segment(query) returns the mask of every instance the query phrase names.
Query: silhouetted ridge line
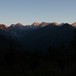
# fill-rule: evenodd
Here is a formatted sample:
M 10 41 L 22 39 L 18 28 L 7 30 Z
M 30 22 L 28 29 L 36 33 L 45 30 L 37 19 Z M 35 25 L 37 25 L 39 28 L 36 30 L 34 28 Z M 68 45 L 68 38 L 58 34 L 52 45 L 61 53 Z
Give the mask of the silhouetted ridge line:
M 55 26 L 60 26 L 60 25 L 63 25 L 67 23 L 56 23 L 56 22 L 52 22 L 52 23 L 49 22 L 41 22 L 40 24 L 39 22 L 34 22 L 33 24 L 30 25 L 24 25 L 20 23 L 17 23 L 17 24 L 11 24 L 10 26 L 7 27 L 5 24 L 0 24 L 0 30 L 1 28 L 7 28 L 11 26 L 11 27 L 23 27 L 23 26 L 27 26 L 27 27 L 29 26 L 32 27 L 33 25 L 34 27 L 38 27 L 39 26 L 40 27 L 40 26 L 43 27 L 47 25 L 50 24 Z M 76 22 L 74 22 L 75 23 L 69 24 L 70 25 L 75 27 L 76 26 Z M 67 24 L 68 24 L 68 23 Z
M 0 75 L 4 76 L 7 75 L 7 76 L 16 75 L 23 76 L 21 75 L 30 76 L 45 76 L 68 76 L 72 74 L 76 74 L 76 70 L 75 72 L 76 66 L 76 30 L 75 23 L 73 24 L 64 23 L 60 24 L 54 23 L 56 22 L 50 23 L 45 22 L 39 23 L 36 22 L 31 25 L 29 25 L 25 26 L 19 23 L 10 25 L 11 26 L 7 27 L 3 24 L 0 24 Z

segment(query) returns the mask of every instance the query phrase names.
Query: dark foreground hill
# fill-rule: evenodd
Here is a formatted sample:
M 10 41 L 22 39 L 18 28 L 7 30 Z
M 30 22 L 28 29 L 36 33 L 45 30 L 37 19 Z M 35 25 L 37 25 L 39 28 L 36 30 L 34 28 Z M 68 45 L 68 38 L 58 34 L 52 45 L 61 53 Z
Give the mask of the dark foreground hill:
M 7 75 L 16 76 L 49 76 L 73 76 L 74 73 L 75 75 L 76 62 L 76 58 L 75 60 L 76 54 L 76 30 L 75 23 L 74 23 L 71 25 L 67 23 L 60 24 L 54 23 L 47 23 L 43 22 L 39 24 L 39 23 L 36 22 L 31 25 L 25 26 L 19 23 L 17 24 L 12 24 L 12 25 L 8 27 L 4 26 L 6 25 L 0 24 L 0 75 L 3 76 Z

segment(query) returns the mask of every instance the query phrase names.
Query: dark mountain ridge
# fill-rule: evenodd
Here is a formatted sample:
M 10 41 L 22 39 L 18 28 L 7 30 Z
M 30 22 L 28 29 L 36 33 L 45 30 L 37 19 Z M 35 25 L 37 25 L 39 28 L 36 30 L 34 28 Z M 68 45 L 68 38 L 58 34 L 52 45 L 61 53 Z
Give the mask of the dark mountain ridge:
M 12 41 L 18 42 L 18 44 L 22 45 L 23 48 L 27 47 L 33 50 L 37 49 L 39 50 L 43 50 L 43 51 L 48 49 L 50 46 L 56 48 L 61 47 L 59 46 L 64 45 L 65 47 L 69 45 L 75 38 L 75 32 L 76 28 L 73 26 L 67 23 L 60 24 L 54 23 L 56 22 L 52 23 L 49 23 L 43 22 L 39 24 L 38 22 L 34 22 L 32 25 L 26 26 L 23 25 L 19 23 L 15 24 L 10 25 L 12 26 L 7 27 L 4 25 L 0 25 L 1 29 L 0 27 L 0 36 L 3 35 L 6 37 L 9 36 L 7 37 L 12 39 Z M 1 32 L 1 30 L 7 32 L 5 33 Z M 10 40 L 9 38 L 8 41 Z
M 47 22 L 38 23 L 36 22 L 31 25 L 27 25 L 25 26 L 19 23 L 15 24 L 10 25 L 12 26 L 6 27 L 5 25 L 1 24 L 0 25 L 0 75 L 3 76 L 7 75 L 10 76 L 37 76 L 35 75 L 40 76 L 73 76 L 74 73 L 76 75 L 76 42 L 76 27 L 74 26 L 75 24 L 72 25 L 67 23 L 58 24 L 54 22 L 52 23 L 45 23 Z

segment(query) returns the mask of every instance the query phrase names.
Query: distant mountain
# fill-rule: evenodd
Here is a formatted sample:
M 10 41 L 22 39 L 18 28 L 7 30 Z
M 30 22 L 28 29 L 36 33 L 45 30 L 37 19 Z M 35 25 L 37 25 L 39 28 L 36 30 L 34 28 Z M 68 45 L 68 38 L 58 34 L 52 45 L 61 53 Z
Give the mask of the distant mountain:
M 67 46 L 74 38 L 74 29 L 71 25 L 71 28 L 69 24 L 65 24 L 62 26 L 55 26 L 54 24 L 54 26 L 51 24 L 50 24 L 46 26 L 38 29 L 34 31 L 30 32 L 26 35 L 24 35 L 23 40 L 24 41 L 28 44 L 27 45 L 31 46 L 29 47 L 32 48 L 32 47 L 36 49 L 36 48 L 41 49 L 45 50 L 43 49 L 47 48 L 46 49 L 50 46 L 54 47 L 58 47 L 62 45 L 63 44 Z M 33 45 L 30 45 L 31 44 Z
M 0 24 L 0 29 L 5 30 L 7 29 L 6 25 L 2 24 Z
M 25 26 L 19 23 L 10 25 L 9 27 L 4 26 L 6 25 L 1 24 L 0 27 L 0 36 L 1 38 L 2 36 L 3 40 L 0 39 L 2 41 L 3 41 L 5 37 L 7 41 L 7 42 L 12 43 L 9 41 L 13 41 L 14 42 L 13 45 L 15 45 L 17 48 L 19 45 L 19 49 L 21 45 L 21 49 L 22 48 L 28 47 L 26 48 L 34 50 L 36 49 L 44 51 L 44 50 L 46 51 L 50 46 L 54 48 L 57 48 L 63 45 L 66 47 L 68 47 L 71 42 L 75 39 L 75 32 L 76 28 L 72 25 L 75 25 L 75 23 L 71 25 L 67 23 L 58 24 L 55 22 L 51 23 L 43 22 L 41 23 L 35 22 L 31 25 Z
M 38 26 L 44 27 L 50 23 L 43 22 Z
M 12 24 L 7 28 L 12 29 L 21 29 L 25 26 L 20 23 L 16 23 L 18 24 Z
M 12 75 L 15 71 L 16 75 L 18 75 L 18 71 L 21 75 L 24 75 L 24 71 L 25 72 L 25 76 L 29 76 L 32 75 L 32 76 L 37 74 L 39 76 L 39 75 L 43 76 L 67 76 L 71 75 L 76 74 L 76 70 L 75 72 L 76 66 L 76 30 L 75 23 L 73 24 L 63 23 L 59 24 L 55 22 L 51 23 L 44 22 L 40 23 L 38 23 L 36 22 L 31 25 L 27 25 L 25 26 L 22 24 L 21 23 L 13 24 L 8 27 L 6 25 L 2 24 L 0 24 L 0 72 L 1 76 L 4 72 L 4 74 L 3 76 L 10 73 Z
M 71 24 L 72 26 L 76 27 L 76 22 L 75 22 Z
M 38 22 L 34 22 L 32 25 L 37 27 L 39 24 Z

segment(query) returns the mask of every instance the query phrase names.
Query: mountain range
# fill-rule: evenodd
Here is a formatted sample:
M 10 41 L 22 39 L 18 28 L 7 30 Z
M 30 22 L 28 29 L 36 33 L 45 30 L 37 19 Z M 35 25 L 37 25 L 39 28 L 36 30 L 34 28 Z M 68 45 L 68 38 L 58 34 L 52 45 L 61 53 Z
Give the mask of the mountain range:
M 20 23 L 14 24 L 9 25 L 11 26 L 7 26 L 3 24 L 0 24 L 0 75 L 3 76 L 7 75 L 8 76 L 37 76 L 35 75 L 40 76 L 73 76 L 73 74 L 76 74 L 76 41 L 76 22 L 72 23 L 73 24 L 63 23 L 59 24 L 55 22 L 51 23 L 43 22 L 42 23 L 34 22 L 33 24 L 29 25 L 24 25 Z
M 42 50 L 42 52 L 47 50 L 49 47 L 58 48 L 64 45 L 65 48 L 67 48 L 71 42 L 75 40 L 75 38 L 76 32 L 75 34 L 76 28 L 76 22 L 72 23 L 74 24 L 63 23 L 59 24 L 55 22 L 51 23 L 43 22 L 42 23 L 34 22 L 33 24 L 29 25 L 23 25 L 20 23 L 15 24 L 11 24 L 11 25 L 7 27 L 6 25 L 2 24 L 0 24 L 0 46 L 1 48 L 10 47 L 8 46 L 13 45 L 14 48 L 15 46 L 18 50 L 20 49 L 24 49 L 26 48 L 30 50 L 30 49 L 35 50 Z

